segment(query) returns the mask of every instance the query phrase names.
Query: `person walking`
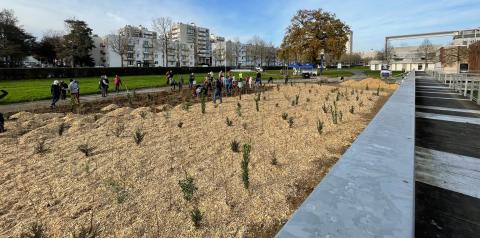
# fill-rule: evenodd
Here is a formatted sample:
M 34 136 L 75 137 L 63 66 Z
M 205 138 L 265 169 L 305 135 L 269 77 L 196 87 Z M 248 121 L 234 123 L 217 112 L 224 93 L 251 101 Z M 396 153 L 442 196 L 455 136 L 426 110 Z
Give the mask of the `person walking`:
M 122 81 L 120 77 L 117 75 L 116 75 L 114 80 L 115 88 L 115 92 L 118 93 L 119 93 L 121 85 L 122 85 Z
M 190 89 L 194 87 L 193 86 L 195 79 L 194 73 L 191 73 L 189 77 L 189 87 Z
M 213 102 L 216 103 L 216 100 L 219 99 L 221 104 L 222 102 L 222 86 L 223 88 L 222 82 L 220 78 L 218 78 L 215 83 L 215 89 L 213 98 Z
M 61 93 L 60 98 L 63 100 L 65 100 L 67 96 L 68 85 L 62 80 L 61 80 L 59 85 L 61 89 Z
M 56 104 L 60 98 L 61 91 L 60 84 L 58 80 L 54 80 L 51 86 L 51 88 L 52 102 L 50 107 L 51 109 L 55 109 L 56 108 Z
M 262 84 L 261 79 L 261 75 L 260 71 L 258 71 L 256 76 L 255 83 L 256 86 L 261 86 Z
M 4 118 L 2 113 L 0 111 L 0 133 L 1 133 L 5 132 L 4 125 Z M 1 94 L 0 95 L 0 99 L 1 99 L 7 96 L 8 94 L 8 92 L 4 90 L 0 90 Z
M 102 96 L 103 97 L 107 97 L 108 95 L 108 91 L 109 83 L 108 79 L 106 75 L 103 75 L 100 80 L 99 85 L 101 90 Z
M 80 95 L 80 90 L 79 85 L 77 81 L 73 79 L 70 79 L 70 83 L 68 87 L 71 95 L 72 100 L 77 104 L 80 104 L 79 93 Z

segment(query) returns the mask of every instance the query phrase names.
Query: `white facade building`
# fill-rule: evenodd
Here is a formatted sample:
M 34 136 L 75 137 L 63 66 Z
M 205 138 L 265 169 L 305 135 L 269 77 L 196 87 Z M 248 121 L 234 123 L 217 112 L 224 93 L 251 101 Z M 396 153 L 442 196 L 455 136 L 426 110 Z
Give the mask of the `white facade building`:
M 210 33 L 209 28 L 199 27 L 194 24 L 177 23 L 173 26 L 172 31 L 172 42 L 180 42 L 174 44 L 179 44 L 181 50 L 185 50 L 191 46 L 193 46 L 194 66 L 207 65 L 211 65 L 211 56 L 212 52 L 210 41 Z

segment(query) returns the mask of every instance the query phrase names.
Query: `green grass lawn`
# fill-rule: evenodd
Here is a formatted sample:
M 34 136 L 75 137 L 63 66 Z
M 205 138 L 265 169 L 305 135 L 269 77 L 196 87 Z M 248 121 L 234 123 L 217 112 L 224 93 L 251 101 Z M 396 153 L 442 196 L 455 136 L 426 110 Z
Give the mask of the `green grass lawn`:
M 9 92 L 9 95 L 1 100 L 0 104 L 8 104 L 13 103 L 33 101 L 51 98 L 50 90 L 50 86 L 54 79 L 31 79 L 27 80 L 16 80 L 0 81 L 0 89 L 3 89 Z M 122 79 L 123 85 L 122 90 L 129 89 L 138 89 L 145 88 L 162 87 L 166 86 L 166 79 L 165 75 L 144 75 L 140 76 L 123 76 Z M 76 78 L 79 82 L 81 95 L 95 94 L 100 93 L 98 87 L 99 77 L 87 77 L 83 78 Z M 347 77 L 352 75 L 351 72 L 344 70 L 325 70 L 322 75 L 328 77 Z M 275 79 L 284 79 L 279 70 L 268 70 L 262 73 L 263 80 L 268 80 L 269 76 Z M 175 80 L 179 80 L 183 78 L 185 84 L 188 84 L 189 75 L 185 74 L 181 75 L 175 75 Z M 202 83 L 207 73 L 195 74 L 197 83 Z M 257 72 L 243 72 L 243 77 L 250 76 L 255 77 Z M 114 91 L 113 77 L 109 77 L 110 85 L 109 91 Z M 299 78 L 302 76 L 292 76 L 293 71 L 289 69 L 290 78 Z M 69 84 L 69 78 L 57 79 L 58 80 L 64 80 Z M 238 78 L 239 73 L 235 71 L 234 75 Z M 216 72 L 214 76 L 218 77 L 218 72 Z

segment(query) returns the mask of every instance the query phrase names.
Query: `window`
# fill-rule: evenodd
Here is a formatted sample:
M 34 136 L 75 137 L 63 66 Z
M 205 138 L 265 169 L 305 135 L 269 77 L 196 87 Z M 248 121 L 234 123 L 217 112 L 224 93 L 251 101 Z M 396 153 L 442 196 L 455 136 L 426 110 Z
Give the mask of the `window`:
M 460 73 L 464 73 L 468 72 L 468 68 L 469 68 L 468 64 L 460 64 Z
M 419 63 L 418 68 L 419 71 L 423 70 L 423 66 L 424 65 L 420 64 Z

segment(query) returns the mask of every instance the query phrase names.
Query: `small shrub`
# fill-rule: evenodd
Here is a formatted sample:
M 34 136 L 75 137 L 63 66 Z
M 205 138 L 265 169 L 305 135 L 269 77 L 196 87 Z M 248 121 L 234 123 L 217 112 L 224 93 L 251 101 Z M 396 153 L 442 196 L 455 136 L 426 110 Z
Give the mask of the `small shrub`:
M 288 120 L 288 124 L 290 128 L 292 128 L 294 124 L 294 118 L 293 117 L 289 117 Z
M 340 94 L 341 93 L 337 92 L 336 97 L 336 101 L 339 101 L 340 99 Z
M 365 88 L 366 91 L 370 90 L 369 89 L 368 83 Z
M 147 114 L 147 112 L 145 111 L 141 111 L 140 114 L 141 118 L 144 119 L 146 118 Z
M 277 103 L 276 102 L 275 107 L 279 107 L 279 104 Z
M 317 132 L 320 134 L 324 133 L 323 132 L 324 123 L 319 119 L 318 118 L 317 125 Z
M 358 100 L 360 99 L 358 95 L 356 97 L 356 101 L 360 101 Z
M 196 228 L 200 227 L 203 216 L 201 212 L 198 208 L 199 207 L 196 207 L 192 210 L 191 215 L 191 219 L 195 228 Z
M 283 120 L 287 120 L 288 116 L 288 113 L 284 112 L 283 114 L 282 112 L 282 118 Z
M 353 114 L 354 114 L 355 110 L 354 106 L 352 105 L 349 110 L 350 113 Z
M 271 157 L 270 164 L 276 166 L 274 165 L 278 165 L 278 161 L 276 156 L 276 152 L 274 151 L 271 152 Z
M 334 110 L 331 106 L 330 108 L 332 120 L 332 123 L 335 124 L 339 123 L 338 122 L 338 116 L 336 108 L 336 106 Z
M 255 98 L 256 111 L 259 112 L 259 99 L 257 98 Z
M 327 94 L 326 98 L 325 96 L 325 101 L 329 101 L 329 95 L 331 94 Z
M 248 189 L 249 187 L 249 171 L 248 164 L 249 166 L 250 156 L 251 146 L 248 144 L 244 144 L 243 149 L 243 159 L 241 163 L 242 175 L 242 179 L 245 189 Z
M 206 110 L 206 97 L 204 93 L 202 93 L 201 96 L 201 113 L 204 114 L 205 114 Z
M 126 188 L 122 185 L 115 181 L 111 179 L 109 179 L 108 181 L 107 179 L 106 185 L 114 192 L 116 196 L 116 200 L 118 204 L 121 204 L 125 202 L 128 196 L 128 192 Z
M 62 136 L 66 129 L 68 129 L 68 125 L 64 123 L 61 123 L 58 128 L 58 135 L 61 136 Z
M 125 129 L 125 125 L 122 123 L 116 123 L 116 125 L 113 132 L 116 137 L 120 137 L 123 132 Z
M 236 153 L 240 152 L 240 143 L 238 141 L 234 140 L 233 140 L 230 145 L 231 145 L 231 150 Z
M 143 140 L 145 135 L 147 134 L 145 133 L 140 129 L 138 127 L 134 133 L 133 137 L 136 144 L 139 145 L 140 145 Z
M 45 145 L 45 139 L 42 139 L 38 140 L 34 146 L 34 154 L 44 154 L 49 151 L 48 150 Z
M 245 130 L 247 130 L 247 123 L 242 123 L 242 128 Z
M 87 141 L 87 143 L 82 144 L 77 147 L 77 149 L 81 152 L 87 157 L 91 156 L 92 155 L 94 150 L 95 150 L 95 147 L 90 146 Z
M 296 95 L 295 98 L 295 105 L 298 105 L 299 101 L 299 95 Z
M 310 89 L 307 91 L 310 93 L 313 91 Z
M 291 103 L 291 106 L 295 106 L 295 102 L 294 99 Z
M 277 91 L 280 91 L 280 85 L 278 84 L 276 85 Z
M 310 98 L 307 98 L 306 101 L 307 103 L 310 102 Z
M 380 94 L 380 87 L 378 87 L 376 92 L 376 96 L 379 96 Z
M 191 201 L 193 199 L 195 191 L 199 190 L 198 189 L 195 185 L 193 177 L 186 175 L 185 179 L 179 181 L 178 183 L 181 189 L 183 194 L 183 198 L 187 201 Z
M 233 126 L 233 121 L 231 120 L 227 117 L 226 118 L 226 125 L 229 126 Z
M 80 229 L 79 233 L 74 233 L 72 234 L 73 238 L 94 238 L 99 237 L 100 233 L 100 230 L 98 225 L 94 224 L 93 219 L 93 213 L 91 218 L 89 226 L 85 227 L 83 225 Z
M 363 101 L 360 101 L 359 103 L 359 107 L 363 107 L 364 106 Z
M 266 101 L 267 100 L 265 95 L 264 97 L 263 95 L 263 100 Z
M 241 105 L 238 101 L 237 104 L 237 106 L 236 111 L 238 116 L 241 117 L 242 116 L 241 109 Z
M 323 103 L 322 109 L 325 114 L 328 113 L 328 109 L 326 105 L 324 104 Z
M 339 119 L 341 123 L 343 120 L 343 114 L 341 110 L 339 113 Z
M 178 128 L 182 128 L 183 126 L 183 122 L 180 121 L 177 125 Z
M 20 238 L 47 238 L 48 236 L 44 227 L 43 224 L 36 222 L 35 222 L 31 224 L 27 232 L 23 232 L 20 234 Z

